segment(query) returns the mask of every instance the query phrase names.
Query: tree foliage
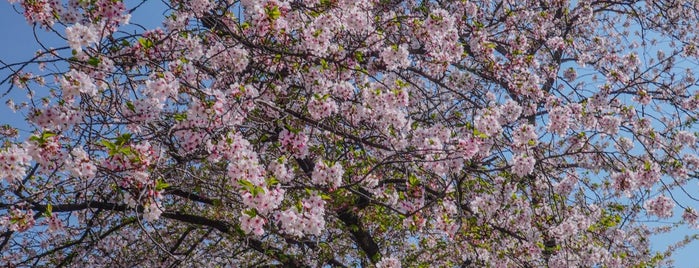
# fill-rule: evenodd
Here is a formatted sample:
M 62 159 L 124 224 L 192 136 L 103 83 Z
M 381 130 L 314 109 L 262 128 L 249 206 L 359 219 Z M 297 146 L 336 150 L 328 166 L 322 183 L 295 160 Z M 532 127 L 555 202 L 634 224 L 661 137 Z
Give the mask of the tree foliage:
M 697 125 L 699 93 L 693 69 L 697 67 L 699 6 L 695 1 L 520 0 L 488 1 L 311 0 L 167 1 L 161 29 L 138 28 L 139 17 L 130 15 L 141 5 L 117 0 L 10 0 L 36 29 L 65 40 L 66 47 L 46 48 L 29 61 L 1 67 L 14 73 L 6 79 L 8 104 L 29 123 L 29 132 L 19 132 L 16 126 L 3 126 L 0 161 L 0 263 L 7 265 L 233 266 L 460 267 L 623 267 L 660 265 L 676 249 L 691 240 L 680 241 L 667 252 L 650 251 L 650 236 L 682 226 L 697 227 L 698 213 L 692 208 L 693 192 L 685 190 L 698 179 Z M 15 98 L 17 92 L 29 93 L 29 99 Z

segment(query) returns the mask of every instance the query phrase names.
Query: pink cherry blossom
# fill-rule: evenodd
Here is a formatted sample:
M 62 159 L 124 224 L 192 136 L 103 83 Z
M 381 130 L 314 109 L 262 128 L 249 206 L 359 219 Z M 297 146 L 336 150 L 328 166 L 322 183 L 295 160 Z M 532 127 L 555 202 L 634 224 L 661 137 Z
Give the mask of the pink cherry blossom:
M 340 266 L 415 267 L 613 267 L 668 266 L 675 251 L 688 244 L 681 240 L 657 255 L 656 236 L 697 226 L 695 186 L 698 166 L 699 89 L 695 73 L 699 28 L 695 27 L 697 6 L 679 1 L 542 1 L 212 0 L 133 1 L 9 0 L 35 30 L 40 47 L 18 61 L 0 59 L 0 69 L 7 70 L 5 102 L 13 112 L 0 130 L 0 224 L 7 232 L 0 234 L 0 266 L 144 266 L 242 267 L 259 266 L 310 267 Z M 28 25 L 17 25 L 19 31 L 32 31 Z
M 84 25 L 77 23 L 73 25 L 66 28 L 66 35 L 69 44 L 71 48 L 79 52 L 81 52 L 83 48 L 91 45 L 95 43 L 99 42 L 100 37 L 98 31 L 91 25 Z
M 513 157 L 513 161 L 512 172 L 518 176 L 523 177 L 533 172 L 536 161 L 534 157 L 524 154 L 520 154 Z
M 3 178 L 9 182 L 13 182 L 18 180 L 22 180 L 26 174 L 27 170 L 26 170 L 32 160 L 32 158 L 25 149 L 14 144 L 9 147 L 4 149 L 5 150 L 0 151 L 0 178 Z
M 682 215 L 682 219 L 693 228 L 699 228 L 699 225 L 697 225 L 697 221 L 699 220 L 699 214 L 695 209 L 691 208 L 686 208 L 683 213 Z
M 279 137 L 282 148 L 293 155 L 297 157 L 301 157 L 302 158 L 308 155 L 308 138 L 305 134 L 301 133 L 293 133 L 285 129 L 279 133 Z
M 649 200 L 644 203 L 643 207 L 647 212 L 650 215 L 656 216 L 662 218 L 667 218 L 673 216 L 674 201 L 663 195 L 659 196 Z
M 258 216 L 251 217 L 247 214 L 243 214 L 240 219 L 241 223 L 241 228 L 244 232 L 253 234 L 257 236 L 260 236 L 264 234 L 264 228 L 263 228 L 266 221 L 266 220 Z
M 383 60 L 386 64 L 388 70 L 394 70 L 406 67 L 410 65 L 410 62 L 408 58 L 409 54 L 408 52 L 407 45 L 401 43 L 401 45 L 393 47 L 390 46 L 386 48 L 381 52 L 381 56 Z
M 401 264 L 399 260 L 395 258 L 389 257 L 388 258 L 384 258 L 379 261 L 376 265 L 377 268 L 400 268 L 401 266 Z

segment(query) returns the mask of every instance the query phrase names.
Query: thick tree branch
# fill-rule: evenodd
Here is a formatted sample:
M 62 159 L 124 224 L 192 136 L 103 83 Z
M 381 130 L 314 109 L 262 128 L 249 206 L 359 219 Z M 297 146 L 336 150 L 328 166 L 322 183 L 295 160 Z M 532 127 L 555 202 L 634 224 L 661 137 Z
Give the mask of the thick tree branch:
M 371 234 L 364 229 L 357 214 L 351 209 L 356 208 L 360 210 L 369 205 L 369 201 L 366 197 L 360 196 L 354 207 L 349 207 L 343 208 L 337 211 L 338 219 L 340 219 L 349 230 L 352 235 L 353 240 L 357 243 L 358 247 L 365 253 L 372 263 L 376 263 L 380 258 L 380 250 L 378 245 L 374 240 Z

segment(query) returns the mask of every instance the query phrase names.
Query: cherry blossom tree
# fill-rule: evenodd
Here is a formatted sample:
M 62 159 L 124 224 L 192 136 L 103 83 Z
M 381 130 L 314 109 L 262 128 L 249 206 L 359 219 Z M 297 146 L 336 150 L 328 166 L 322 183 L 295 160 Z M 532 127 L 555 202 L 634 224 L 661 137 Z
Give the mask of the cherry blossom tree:
M 2 266 L 192 266 L 485 267 L 621 267 L 662 265 L 675 250 L 693 239 L 679 241 L 664 252 L 650 249 L 650 236 L 684 226 L 697 227 L 696 193 L 688 190 L 699 179 L 698 125 L 699 87 L 692 71 L 699 66 L 699 1 L 521 0 L 517 1 L 281 0 L 167 0 L 161 28 L 138 27 L 140 17 L 130 15 L 146 1 L 96 0 L 10 0 L 36 31 L 63 39 L 64 47 L 45 47 L 26 62 L 1 65 L 13 74 L 3 80 L 5 101 L 30 126 L 3 126 L 0 159 L 0 259 Z

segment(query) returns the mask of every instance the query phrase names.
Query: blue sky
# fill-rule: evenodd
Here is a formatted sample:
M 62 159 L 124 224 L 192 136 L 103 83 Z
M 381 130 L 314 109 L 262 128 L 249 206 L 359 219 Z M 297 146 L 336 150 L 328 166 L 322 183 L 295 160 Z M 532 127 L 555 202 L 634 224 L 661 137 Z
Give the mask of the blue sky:
M 26 22 L 21 14 L 16 13 L 7 1 L 0 1 L 0 36 L 5 37 L 0 52 L 0 59 L 7 63 L 12 63 L 30 59 L 36 51 L 41 48 L 36 42 L 31 25 Z M 133 21 L 150 28 L 159 26 L 164 11 L 161 1 L 147 1 L 133 16 Z M 14 126 L 20 126 L 26 137 L 28 128 L 24 122 L 24 115 L 11 112 L 4 104 L 9 97 L 22 99 L 27 93 L 21 90 L 15 89 L 10 95 L 0 100 L 0 124 L 10 124 Z M 695 243 L 675 253 L 676 267 L 699 267 L 699 243 Z M 699 230 L 692 230 L 685 228 L 681 228 L 669 234 L 655 237 L 652 243 L 654 250 L 664 250 L 670 243 L 681 239 L 686 235 L 699 234 Z M 66 44 L 52 33 L 48 33 L 43 30 L 37 30 L 37 36 L 49 46 L 65 46 Z M 699 193 L 696 181 L 692 182 L 688 190 L 694 193 Z M 8 85 L 0 85 L 0 96 L 8 89 Z M 7 70 L 1 70 L 0 80 L 10 74 Z M 676 215 L 682 211 L 675 211 Z

